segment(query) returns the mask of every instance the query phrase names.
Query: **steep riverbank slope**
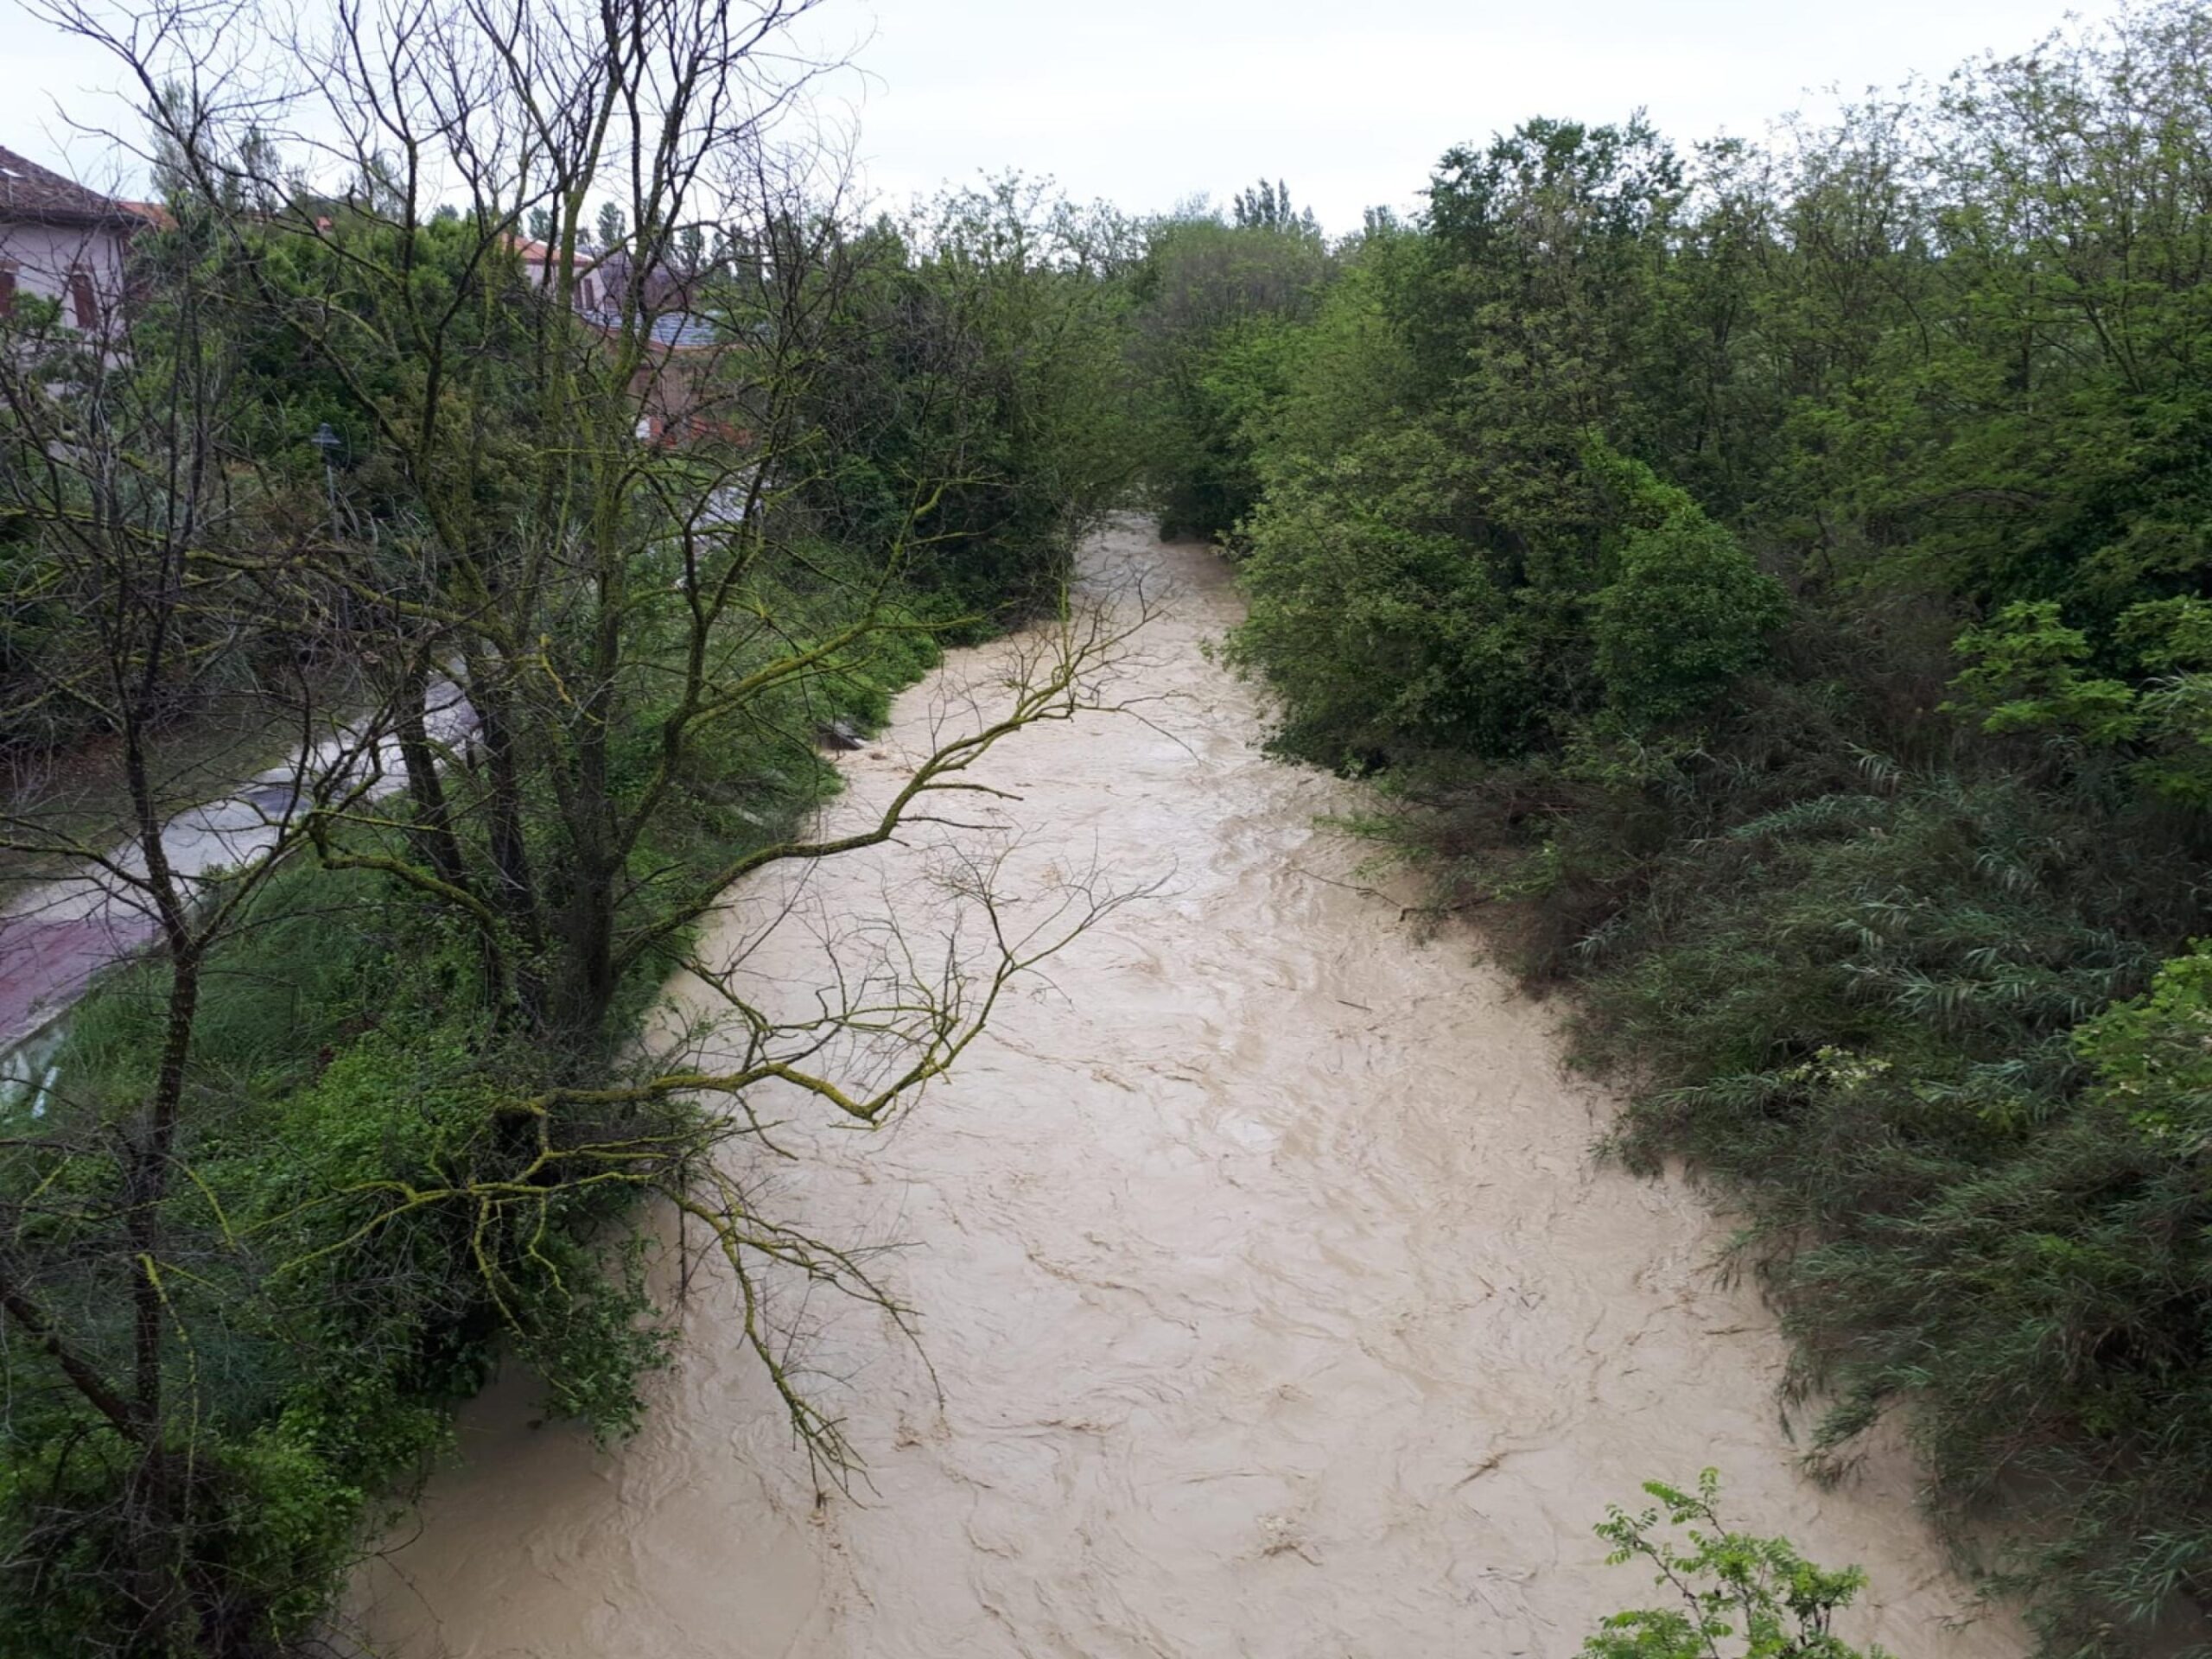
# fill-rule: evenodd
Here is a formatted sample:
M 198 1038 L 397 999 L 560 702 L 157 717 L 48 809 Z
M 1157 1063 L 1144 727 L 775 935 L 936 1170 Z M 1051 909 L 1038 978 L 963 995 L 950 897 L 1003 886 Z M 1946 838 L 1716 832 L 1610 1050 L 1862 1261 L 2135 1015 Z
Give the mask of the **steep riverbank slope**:
M 465 1465 L 433 1484 L 419 1534 L 364 1575 L 359 1607 L 379 1648 L 397 1655 L 916 1659 L 1047 1655 L 1567 1656 L 1601 1613 L 1647 1598 L 1642 1573 L 1606 1567 L 1590 1525 L 1649 1477 L 1685 1481 L 1715 1464 L 1741 1524 L 1788 1535 L 1816 1560 L 1867 1567 L 1880 1605 L 1845 1630 L 1916 1658 L 2002 1659 L 2026 1644 L 2003 1618 L 1952 1628 L 1967 1601 L 1911 1509 L 1901 1465 L 1823 1493 L 1796 1475 L 1773 1394 L 1785 1350 L 1752 1291 L 1717 1286 L 1708 1268 L 1726 1233 L 1688 1191 L 1594 1166 L 1587 1152 L 1611 1103 L 1562 1075 L 1552 1018 L 1453 937 L 1421 944 L 1315 817 L 1353 803 L 1348 785 L 1264 760 L 1257 698 L 1201 652 L 1236 613 L 1224 571 L 1204 548 L 1158 546 L 1132 522 L 1090 547 L 1094 577 L 1147 567 L 1177 590 L 1122 671 L 1136 709 L 1029 730 L 993 757 L 1017 887 L 1098 864 L 1124 886 L 1166 878 L 1160 894 L 1118 912 L 1011 1001 L 954 1077 L 883 1135 L 787 1130 L 804 1159 L 771 1174 L 772 1201 L 833 1239 L 914 1243 L 880 1269 L 923 1317 L 929 1368 L 868 1312 L 814 1302 L 806 1350 L 871 1465 L 869 1486 L 819 1505 L 778 1406 L 731 1331 L 730 1293 L 708 1273 L 696 1278 L 683 1360 L 635 1441 L 604 1453 L 569 1429 L 531 1427 L 528 1382 L 511 1378 L 463 1418 Z M 928 837 L 823 869 L 804 889 L 741 894 L 724 937 L 788 916 L 747 971 L 797 988 L 819 971 L 822 934 L 848 950 L 926 862 Z M 991 652 L 963 652 L 903 699 L 876 752 L 854 757 L 847 813 L 879 798 L 957 687 L 988 676 Z

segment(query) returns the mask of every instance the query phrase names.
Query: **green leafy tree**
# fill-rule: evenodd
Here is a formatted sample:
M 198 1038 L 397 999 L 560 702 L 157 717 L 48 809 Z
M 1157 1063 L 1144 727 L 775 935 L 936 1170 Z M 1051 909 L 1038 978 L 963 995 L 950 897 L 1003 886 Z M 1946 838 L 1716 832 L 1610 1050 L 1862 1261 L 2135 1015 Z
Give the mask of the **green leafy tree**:
M 1258 229 L 1299 233 L 1319 238 L 1319 224 L 1311 209 L 1295 211 L 1287 187 L 1280 181 L 1270 182 L 1263 179 L 1254 187 L 1238 193 L 1232 200 L 1232 222 L 1238 229 Z
M 611 199 L 601 203 L 595 222 L 597 248 L 602 252 L 621 249 L 627 240 L 628 214 L 623 205 Z
M 1318 236 L 1302 226 L 1259 219 L 1230 226 L 1210 213 L 1191 213 L 1158 221 L 1147 228 L 1143 256 L 1129 276 L 1135 309 L 1134 353 L 1150 394 L 1148 431 L 1152 482 L 1160 501 L 1163 532 L 1214 537 L 1230 533 L 1255 502 L 1260 490 L 1255 439 L 1240 349 L 1274 322 L 1308 316 L 1332 274 L 1330 256 Z
M 1802 1559 L 1787 1540 L 1732 1530 L 1719 1515 L 1719 1473 L 1707 1468 L 1693 1492 L 1652 1481 L 1643 1489 L 1657 1504 L 1633 1513 L 1614 1507 L 1596 1531 L 1611 1548 L 1610 1564 L 1643 1563 L 1655 1570 L 1655 1582 L 1671 1592 L 1677 1605 L 1612 1614 L 1583 1645 L 1585 1659 L 1887 1659 L 1883 1649 L 1850 1646 L 1833 1634 L 1833 1618 L 1864 1592 L 1866 1575 L 1856 1567 L 1828 1571 Z
M 1734 534 L 1708 517 L 1685 492 L 1662 485 L 1646 467 L 1626 461 L 1593 440 L 1590 454 L 1592 467 L 1624 497 L 1628 525 L 1611 561 L 1609 582 L 1594 597 L 1592 626 L 1595 667 L 1609 708 L 1640 726 L 1660 725 L 1709 711 L 1720 694 L 1765 659 L 1770 639 L 1785 620 L 1786 602 L 1781 584 L 1758 569 Z

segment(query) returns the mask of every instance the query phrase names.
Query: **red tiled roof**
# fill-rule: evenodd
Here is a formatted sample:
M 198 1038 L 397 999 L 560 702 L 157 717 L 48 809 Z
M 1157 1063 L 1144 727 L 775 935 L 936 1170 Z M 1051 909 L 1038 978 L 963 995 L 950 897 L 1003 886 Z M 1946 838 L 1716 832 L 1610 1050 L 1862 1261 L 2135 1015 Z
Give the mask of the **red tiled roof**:
M 129 217 L 121 205 L 106 196 L 90 190 L 4 148 L 0 148 L 0 219 L 73 225 L 103 225 Z
M 558 258 L 557 251 L 537 239 L 511 234 L 505 239 L 507 245 L 516 251 L 524 263 L 530 264 L 550 265 Z M 575 251 L 573 268 L 579 273 L 590 270 L 598 263 L 597 256 L 580 245 Z

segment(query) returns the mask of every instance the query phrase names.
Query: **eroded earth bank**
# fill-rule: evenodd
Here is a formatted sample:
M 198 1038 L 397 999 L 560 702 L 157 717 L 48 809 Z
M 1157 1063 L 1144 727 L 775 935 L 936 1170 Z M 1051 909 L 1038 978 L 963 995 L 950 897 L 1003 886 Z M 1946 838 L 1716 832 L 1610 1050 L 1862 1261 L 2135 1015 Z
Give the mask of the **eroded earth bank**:
M 1421 943 L 1317 817 L 1352 803 L 1345 785 L 1262 758 L 1259 699 L 1203 653 L 1236 613 L 1224 569 L 1205 549 L 1161 547 L 1132 521 L 1091 543 L 1094 579 L 1146 569 L 1176 591 L 1120 672 L 1138 709 L 1029 729 L 992 756 L 1016 887 L 1096 865 L 1125 887 L 1164 880 L 1026 982 L 949 1083 L 881 1135 L 793 1126 L 767 1196 L 821 1235 L 848 1243 L 912 1242 L 880 1270 L 922 1314 L 928 1367 L 872 1310 L 823 1300 L 784 1308 L 869 1468 L 869 1484 L 821 1504 L 778 1404 L 732 1329 L 732 1292 L 709 1273 L 696 1276 L 682 1357 L 637 1439 L 607 1452 L 572 1429 L 534 1427 L 529 1380 L 511 1377 L 463 1416 L 464 1465 L 434 1483 L 418 1532 L 364 1575 L 359 1605 L 376 1648 L 403 1657 L 735 1659 L 1244 1655 L 1275 1659 L 1571 1655 L 1603 1612 L 1652 1599 L 1637 1569 L 1606 1567 L 1591 1524 L 1649 1477 L 1685 1481 L 1714 1464 L 1740 1524 L 1786 1534 L 1815 1560 L 1867 1567 L 1878 1605 L 1841 1632 L 1917 1658 L 2018 1656 L 2026 1643 L 2001 1617 L 1956 1623 L 1972 1606 L 1910 1508 L 1908 1471 L 1891 1460 L 1827 1492 L 1800 1477 L 1774 1395 L 1783 1345 L 1752 1290 L 1718 1285 L 1710 1268 L 1726 1232 L 1691 1192 L 1592 1163 L 1606 1097 L 1562 1074 L 1554 1013 L 1521 995 L 1459 936 Z M 804 887 L 742 893 L 721 928 L 733 943 L 787 918 L 748 969 L 795 989 L 820 976 L 822 938 L 856 949 L 879 912 L 913 887 L 947 829 L 819 870 Z M 963 652 L 904 699 L 880 743 L 853 760 L 846 814 L 879 799 L 961 687 L 989 677 L 991 652 Z

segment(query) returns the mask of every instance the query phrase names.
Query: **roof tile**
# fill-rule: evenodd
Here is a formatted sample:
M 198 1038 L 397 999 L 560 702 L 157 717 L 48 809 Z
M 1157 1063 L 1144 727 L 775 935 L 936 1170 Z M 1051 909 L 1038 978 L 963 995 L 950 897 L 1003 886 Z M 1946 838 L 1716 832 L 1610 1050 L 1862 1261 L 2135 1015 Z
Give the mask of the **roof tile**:
M 79 185 L 4 148 L 0 148 L 0 219 L 67 224 L 105 224 L 126 217 L 124 209 L 113 200 Z

